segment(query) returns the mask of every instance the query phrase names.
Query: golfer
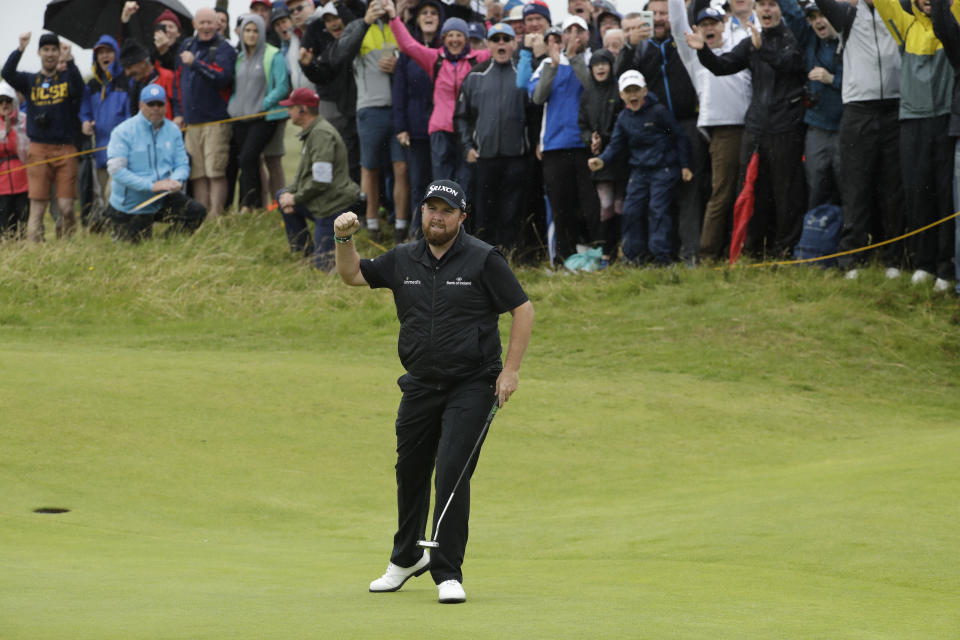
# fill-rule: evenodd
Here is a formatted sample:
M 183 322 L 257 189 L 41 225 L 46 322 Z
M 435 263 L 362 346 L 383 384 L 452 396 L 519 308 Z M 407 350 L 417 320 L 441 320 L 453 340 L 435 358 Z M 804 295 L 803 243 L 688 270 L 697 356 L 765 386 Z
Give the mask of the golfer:
M 337 272 L 348 285 L 392 289 L 401 325 L 398 350 L 406 373 L 398 381 L 402 394 L 396 421 L 398 526 L 386 574 L 370 583 L 370 592 L 391 592 L 400 589 L 407 579 L 429 570 L 438 587 L 440 603 L 460 603 L 466 600 L 461 569 L 468 535 L 469 481 L 480 453 L 470 456 L 475 445 L 480 446 L 484 423 L 495 401 L 502 406 L 517 388 L 519 368 L 531 335 L 534 308 L 502 255 L 493 247 L 464 232 L 466 202 L 464 192 L 456 182 L 441 180 L 429 184 L 421 208 L 422 239 L 401 245 L 374 259 L 360 260 L 351 240 L 361 224 L 353 212 L 342 213 L 334 222 Z M 435 530 L 443 505 L 453 496 L 436 538 L 440 545 L 431 553 L 419 549 L 417 543 L 424 535 L 430 500 L 430 477 L 436 466 L 436 503 L 433 520 Z M 507 358 L 502 365 L 498 317 L 507 310 L 513 315 Z M 468 471 L 455 492 L 451 491 L 464 468 Z

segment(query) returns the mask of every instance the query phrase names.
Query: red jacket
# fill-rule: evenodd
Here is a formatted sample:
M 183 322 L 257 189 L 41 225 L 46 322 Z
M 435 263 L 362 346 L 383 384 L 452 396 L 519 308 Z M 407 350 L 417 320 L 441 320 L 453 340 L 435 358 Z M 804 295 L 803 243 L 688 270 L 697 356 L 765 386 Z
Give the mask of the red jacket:
M 27 170 L 21 169 L 7 173 L 7 171 L 23 166 L 26 158 L 26 150 L 29 143 L 26 134 L 22 116 L 16 108 L 11 116 L 14 120 L 14 126 L 8 131 L 4 118 L 0 116 L 0 195 L 4 196 L 26 192 L 28 189 Z

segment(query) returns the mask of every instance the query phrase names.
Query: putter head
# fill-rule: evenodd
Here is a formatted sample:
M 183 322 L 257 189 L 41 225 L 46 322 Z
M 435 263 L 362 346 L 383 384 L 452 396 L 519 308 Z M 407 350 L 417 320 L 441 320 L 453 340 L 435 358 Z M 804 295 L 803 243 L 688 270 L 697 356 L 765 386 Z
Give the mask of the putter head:
M 421 540 L 417 542 L 417 546 L 421 548 L 428 549 L 432 549 L 439 548 L 439 542 L 431 540 L 430 541 L 426 540 Z

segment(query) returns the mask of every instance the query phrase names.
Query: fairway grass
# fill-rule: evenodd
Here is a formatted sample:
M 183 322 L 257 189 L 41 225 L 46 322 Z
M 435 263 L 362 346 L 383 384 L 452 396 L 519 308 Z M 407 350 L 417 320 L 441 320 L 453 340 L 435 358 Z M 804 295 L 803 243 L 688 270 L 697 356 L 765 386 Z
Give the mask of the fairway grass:
M 518 393 L 497 415 L 472 484 L 471 537 L 464 569 L 467 604 L 441 607 L 429 575 L 412 580 L 397 594 L 366 593 L 387 564 L 395 524 L 393 420 L 398 400 L 395 315 L 389 293 L 348 288 L 288 258 L 275 216 L 228 220 L 189 239 L 158 240 L 133 248 L 90 237 L 40 248 L 0 247 L 0 640 L 171 638 L 957 638 L 960 627 L 960 336 L 956 299 L 887 280 L 874 268 L 854 283 L 815 269 L 769 271 L 631 270 L 567 277 L 527 269 L 520 273 L 538 314 Z M 68 507 L 64 515 L 35 514 L 38 507 Z

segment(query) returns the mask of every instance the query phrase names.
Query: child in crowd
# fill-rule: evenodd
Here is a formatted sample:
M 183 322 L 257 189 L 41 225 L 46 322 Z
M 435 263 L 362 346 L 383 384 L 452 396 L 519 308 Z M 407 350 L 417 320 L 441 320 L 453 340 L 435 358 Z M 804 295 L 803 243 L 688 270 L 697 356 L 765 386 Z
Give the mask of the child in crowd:
M 618 116 L 609 145 L 599 156 L 590 158 L 587 163 L 592 172 L 600 171 L 608 164 L 615 161 L 622 152 L 629 150 L 628 162 L 631 169 L 623 211 L 622 232 L 625 263 L 637 265 L 649 262 L 662 266 L 672 262 L 671 248 L 672 226 L 670 211 L 678 178 L 688 183 L 693 177 L 689 164 L 690 150 L 689 141 L 668 109 L 659 103 L 654 95 L 648 94 L 644 77 L 640 72 L 631 69 L 619 77 L 619 92 L 626 108 Z
M 593 53 L 589 63 L 591 82 L 586 85 L 580 99 L 578 122 L 583 142 L 593 155 L 598 155 L 609 144 L 617 117 L 623 107 L 618 91 L 618 86 L 613 74 L 614 55 L 608 49 L 601 49 Z M 622 213 L 630 169 L 627 162 L 614 162 L 602 169 L 592 173 L 600 203 L 601 232 L 603 241 L 602 256 L 602 267 L 606 266 L 617 257 L 621 221 L 619 217 Z
M 0 87 L 0 237 L 18 237 L 25 231 L 29 210 L 27 171 L 19 169 L 26 161 L 29 142 L 26 134 L 24 116 L 20 113 L 16 91 L 7 82 L 1 82 Z

